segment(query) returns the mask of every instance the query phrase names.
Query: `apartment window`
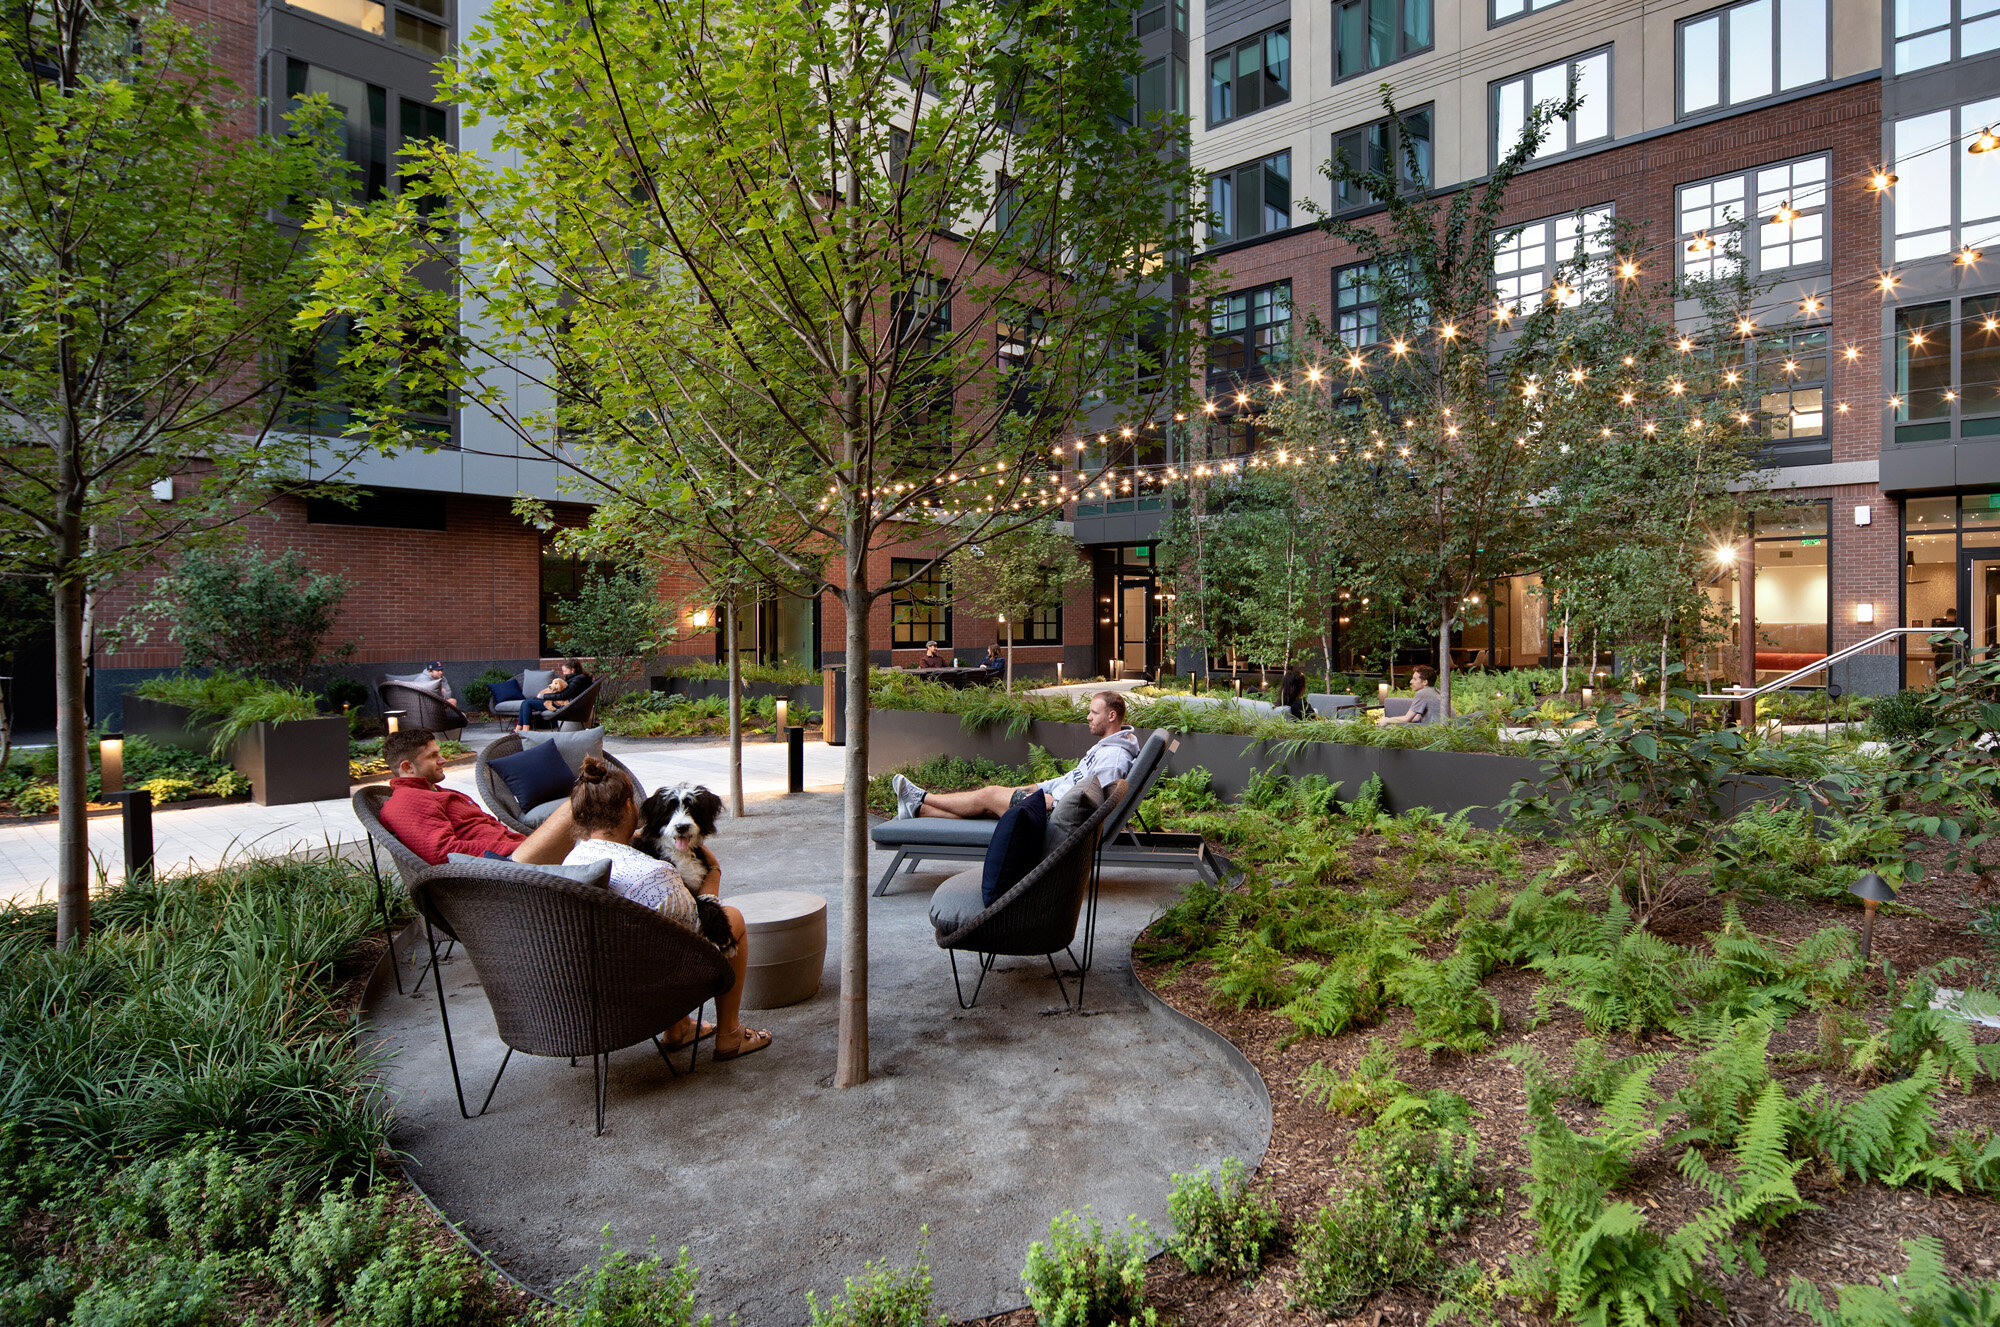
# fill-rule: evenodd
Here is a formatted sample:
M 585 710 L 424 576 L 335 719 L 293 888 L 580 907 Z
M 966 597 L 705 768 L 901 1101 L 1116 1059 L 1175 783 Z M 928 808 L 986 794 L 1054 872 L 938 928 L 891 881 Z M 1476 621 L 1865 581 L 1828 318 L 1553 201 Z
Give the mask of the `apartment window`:
M 1184 33 L 1187 29 L 1187 0 L 1134 0 L 1134 31 L 1136 36 L 1143 37 L 1166 28 L 1170 8 L 1175 31 Z
M 1218 53 L 1210 57 L 1209 110 L 1207 115 L 1212 126 L 1289 101 L 1289 24 L 1272 29 Z
M 1014 645 L 1062 645 L 1061 618 L 1061 604 L 1036 609 L 1024 619 L 1018 618 L 1006 624 Z
M 1494 264 L 1496 302 L 1518 313 L 1532 313 L 1550 299 L 1566 307 L 1577 307 L 1587 295 L 1597 297 L 1607 288 L 1608 278 L 1604 263 L 1591 261 L 1612 252 L 1612 208 L 1608 206 L 1571 215 L 1534 221 L 1508 233 L 1496 242 Z M 1557 291 L 1559 273 L 1563 275 L 1562 290 Z
M 1894 0 L 1894 73 L 1900 74 L 2000 49 L 2000 0 Z
M 1358 349 L 1373 345 L 1381 339 L 1381 292 L 1380 269 L 1376 263 L 1366 262 L 1335 269 L 1333 280 L 1336 331 L 1343 344 Z
M 1682 117 L 1747 103 L 1826 80 L 1828 76 L 1828 20 L 1826 0 L 1749 0 L 1681 23 L 1679 31 L 1680 111 Z
M 1291 282 L 1285 281 L 1217 297 L 1212 303 L 1207 358 L 1207 377 L 1210 391 L 1219 390 L 1235 382 L 1243 382 L 1267 376 L 1272 368 L 1287 357 L 1290 345 L 1291 315 Z
M 1561 0 L 1492 0 L 1489 17 L 1489 26 L 1545 9 L 1561 2 Z
M 400 146 L 405 147 L 428 143 L 444 143 L 448 138 L 448 118 L 445 110 L 405 98 L 400 102 Z M 406 161 L 398 161 L 399 188 L 417 182 L 422 170 Z
M 915 347 L 919 354 L 928 355 L 934 353 L 949 335 L 951 328 L 950 288 L 946 280 L 921 273 L 913 279 L 908 290 L 899 295 L 896 302 L 898 337 L 902 343 Z
M 996 326 L 996 366 L 1001 389 L 1007 400 L 1007 409 L 1018 414 L 1033 414 L 1039 409 L 1039 392 L 1035 371 L 1042 357 L 1047 331 L 1047 317 L 1042 312 L 1014 305 L 1003 312 Z
M 2000 96 L 1963 106 L 1896 121 L 1893 133 L 1893 168 L 1899 179 L 1892 192 L 1895 260 L 1899 262 L 1937 256 L 2000 241 L 2000 152 L 1973 154 L 1965 150 L 1966 140 L 2000 119 Z
M 1896 441 L 1905 442 L 2000 436 L 2000 294 L 1951 300 L 1898 310 L 1896 323 L 1894 416 Z
M 1829 261 L 1826 211 L 1829 195 L 1830 158 L 1823 155 L 1758 168 L 1745 173 L 1680 187 L 1677 191 L 1680 260 L 1684 277 L 1717 280 L 1731 275 L 1740 263 L 1748 263 L 1751 276 L 1758 277 L 1825 266 Z
M 920 648 L 932 640 L 948 646 L 951 642 L 950 588 L 943 562 L 934 560 L 891 558 L 890 580 L 899 582 L 911 577 L 908 584 L 891 592 L 892 626 L 892 646 L 899 648 Z
M 1336 81 L 1358 76 L 1431 48 L 1432 44 L 1432 0 L 1343 0 L 1335 5 L 1336 57 L 1334 76 Z
M 1755 402 L 1754 429 L 1769 442 L 1762 452 L 1766 461 L 1774 465 L 1825 464 L 1832 460 L 1826 417 L 1830 360 L 1828 331 L 1822 327 L 1765 335 L 1745 341 L 1727 358 L 1725 382 L 1748 389 Z M 1741 375 L 1734 381 L 1727 374 Z
M 1432 110 L 1428 107 L 1402 114 L 1399 121 L 1384 120 L 1335 135 L 1333 145 L 1336 159 L 1343 155 L 1351 168 L 1357 171 L 1391 175 L 1405 192 L 1426 188 L 1432 164 Z M 1335 181 L 1335 210 L 1348 211 L 1369 206 L 1379 201 L 1359 182 L 1342 178 Z M 1411 159 L 1415 155 L 1414 174 Z
M 996 230 L 1002 239 L 1012 240 L 1019 238 L 1015 233 L 1024 217 L 1018 182 L 1003 172 L 996 172 L 994 205 Z
M 1216 244 L 1245 239 L 1285 229 L 1291 224 L 1291 183 L 1289 151 L 1209 176 L 1210 244 Z
M 432 58 L 441 58 L 449 53 L 449 17 L 445 0 L 408 0 L 389 6 L 376 0 L 287 0 L 292 6 L 344 25 L 379 36 L 393 36 L 397 42 Z
M 1611 138 L 1610 93 L 1611 49 L 1606 49 L 1554 64 L 1493 84 L 1494 126 L 1493 160 L 1497 163 L 1513 151 L 1519 141 L 1531 110 L 1540 104 L 1563 104 L 1573 93 L 1582 99 L 1573 114 L 1549 125 L 1533 159 L 1538 160 Z
M 1186 62 L 1177 56 L 1155 60 L 1146 65 L 1135 79 L 1134 96 L 1139 124 L 1152 123 L 1156 117 L 1163 115 L 1181 116 L 1186 110 L 1187 70 Z
M 338 116 L 333 130 L 343 158 L 353 167 L 354 192 L 359 200 L 372 201 L 385 195 L 388 178 L 388 125 L 386 89 L 294 59 L 287 61 L 287 94 L 294 105 L 306 96 L 322 95 L 332 104 Z

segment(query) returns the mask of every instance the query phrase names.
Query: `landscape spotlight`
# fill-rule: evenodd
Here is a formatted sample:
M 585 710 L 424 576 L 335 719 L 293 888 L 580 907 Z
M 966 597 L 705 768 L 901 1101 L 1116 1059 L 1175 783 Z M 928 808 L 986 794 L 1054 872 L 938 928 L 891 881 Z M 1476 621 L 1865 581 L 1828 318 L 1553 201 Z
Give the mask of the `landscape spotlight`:
M 1872 944 L 1872 932 L 1877 911 L 1881 903 L 1894 901 L 1897 896 L 1896 891 L 1876 873 L 1871 871 L 1865 874 L 1849 887 L 1849 892 L 1863 900 L 1865 916 L 1861 952 L 1861 960 L 1865 965 L 1869 960 Z
M 122 733 L 105 733 L 100 740 L 100 772 L 101 796 L 123 791 L 123 742 Z

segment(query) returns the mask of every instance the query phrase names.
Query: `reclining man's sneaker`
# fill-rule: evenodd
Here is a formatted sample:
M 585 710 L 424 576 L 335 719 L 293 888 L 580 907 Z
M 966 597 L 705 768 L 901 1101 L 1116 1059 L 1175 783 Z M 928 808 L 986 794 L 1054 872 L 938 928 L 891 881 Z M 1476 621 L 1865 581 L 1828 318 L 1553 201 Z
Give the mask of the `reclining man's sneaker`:
M 897 804 L 896 819 L 915 818 L 927 792 L 901 775 L 894 775 L 892 779 L 892 786 Z

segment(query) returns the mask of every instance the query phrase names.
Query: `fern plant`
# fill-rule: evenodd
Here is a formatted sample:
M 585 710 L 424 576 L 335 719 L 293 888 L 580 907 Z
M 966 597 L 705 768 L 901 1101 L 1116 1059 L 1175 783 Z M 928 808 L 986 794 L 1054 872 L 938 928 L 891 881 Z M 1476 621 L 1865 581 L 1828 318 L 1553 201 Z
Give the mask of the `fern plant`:
M 1481 985 L 1480 974 L 1473 958 L 1455 955 L 1436 962 L 1417 958 L 1403 965 L 1388 978 L 1387 993 L 1411 1008 L 1413 1018 L 1402 1039 L 1405 1046 L 1420 1048 L 1428 1055 L 1444 1050 L 1466 1056 L 1489 1048 L 1492 1034 L 1502 1028 L 1502 1013 L 1497 999 Z
M 1395 1054 L 1380 1038 L 1370 1038 L 1354 1070 L 1344 1077 L 1336 1074 L 1321 1061 L 1316 1061 L 1301 1073 L 1297 1084 L 1302 1094 L 1318 1103 L 1330 1114 L 1374 1117 L 1396 1099 L 1410 1093 L 1409 1085 L 1394 1076 Z
M 1672 1027 L 1692 990 L 1705 979 L 1709 963 L 1689 950 L 1663 940 L 1631 921 L 1630 909 L 1615 895 L 1585 949 L 1536 958 L 1529 964 L 1552 979 L 1536 993 L 1537 1010 L 1544 1016 L 1557 1001 L 1578 1010 L 1593 1033 L 1624 1033 L 1635 1041 L 1651 1031 Z
M 1669 1141 L 1676 1143 L 1695 1143 L 1712 1147 L 1729 1147 L 1737 1141 L 1752 1108 L 1771 1081 L 1767 1053 L 1774 1026 L 1764 1018 L 1698 1017 L 1684 1030 L 1703 1047 L 1700 1054 L 1690 1063 L 1688 1080 L 1675 1096 L 1675 1104 L 1685 1113 L 1688 1124 Z
M 1791 1308 L 1807 1315 L 1819 1327 L 2000 1327 L 2000 1282 L 1989 1280 L 1958 1282 L 1947 1274 L 1942 1246 L 1936 1239 L 1924 1237 L 1903 1242 L 1908 1264 L 1903 1273 L 1886 1279 L 1881 1286 L 1845 1285 L 1838 1287 L 1836 1307 L 1827 1306 L 1822 1288 L 1794 1275 L 1785 1300 Z
M 1948 1156 L 1940 1154 L 1934 1132 L 1935 1098 L 1944 1074 L 1936 1060 L 1925 1054 L 1910 1078 L 1876 1087 L 1860 1100 L 1842 1108 L 1831 1104 L 1822 1087 L 1807 1096 L 1799 1105 L 1799 1132 L 1836 1170 L 1860 1181 L 1878 1180 L 1892 1187 L 1920 1181 L 1928 1187 L 1940 1183 L 1961 1187 L 1959 1171 Z

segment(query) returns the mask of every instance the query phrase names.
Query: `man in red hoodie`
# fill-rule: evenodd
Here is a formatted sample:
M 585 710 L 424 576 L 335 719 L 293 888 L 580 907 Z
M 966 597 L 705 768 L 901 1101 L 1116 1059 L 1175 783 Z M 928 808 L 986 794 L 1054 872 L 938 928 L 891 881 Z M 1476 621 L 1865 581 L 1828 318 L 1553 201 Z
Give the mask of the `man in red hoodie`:
M 386 736 L 383 746 L 384 759 L 394 773 L 391 794 L 379 812 L 384 827 L 429 864 L 441 865 L 452 852 L 480 856 L 490 851 L 526 864 L 551 865 L 562 863 L 576 840 L 570 808 L 566 801 L 543 824 L 525 837 L 511 830 L 463 794 L 442 787 L 446 769 L 435 735 L 423 728 L 409 728 Z

